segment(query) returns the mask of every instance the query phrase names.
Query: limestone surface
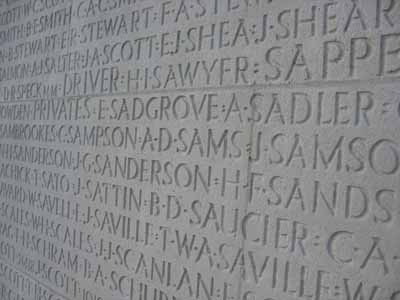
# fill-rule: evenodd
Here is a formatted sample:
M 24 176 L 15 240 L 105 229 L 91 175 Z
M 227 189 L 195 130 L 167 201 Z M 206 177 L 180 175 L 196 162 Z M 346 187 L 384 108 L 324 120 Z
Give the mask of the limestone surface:
M 0 299 L 14 300 L 400 300 L 400 0 L 0 0 Z

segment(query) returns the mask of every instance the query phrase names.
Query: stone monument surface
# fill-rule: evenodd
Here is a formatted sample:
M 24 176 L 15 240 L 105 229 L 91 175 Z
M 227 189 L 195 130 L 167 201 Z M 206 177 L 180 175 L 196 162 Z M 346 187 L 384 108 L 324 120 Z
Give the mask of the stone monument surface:
M 0 5 L 0 299 L 12 300 L 400 300 L 400 0 L 1 0 Z

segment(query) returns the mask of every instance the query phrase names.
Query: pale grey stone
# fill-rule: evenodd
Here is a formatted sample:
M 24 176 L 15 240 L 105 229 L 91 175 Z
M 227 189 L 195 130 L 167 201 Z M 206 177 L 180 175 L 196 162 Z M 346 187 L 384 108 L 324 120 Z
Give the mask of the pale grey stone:
M 400 2 L 396 0 L 70 0 L 3 0 L 0 4 L 0 278 L 0 299 L 140 300 L 400 300 L 399 178 L 400 168 Z

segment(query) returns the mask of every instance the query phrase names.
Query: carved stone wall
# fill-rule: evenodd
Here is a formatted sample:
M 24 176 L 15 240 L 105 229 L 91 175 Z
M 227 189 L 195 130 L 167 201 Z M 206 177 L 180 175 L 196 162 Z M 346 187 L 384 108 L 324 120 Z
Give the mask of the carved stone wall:
M 400 0 L 1 0 L 0 5 L 0 299 L 12 300 L 400 300 Z

